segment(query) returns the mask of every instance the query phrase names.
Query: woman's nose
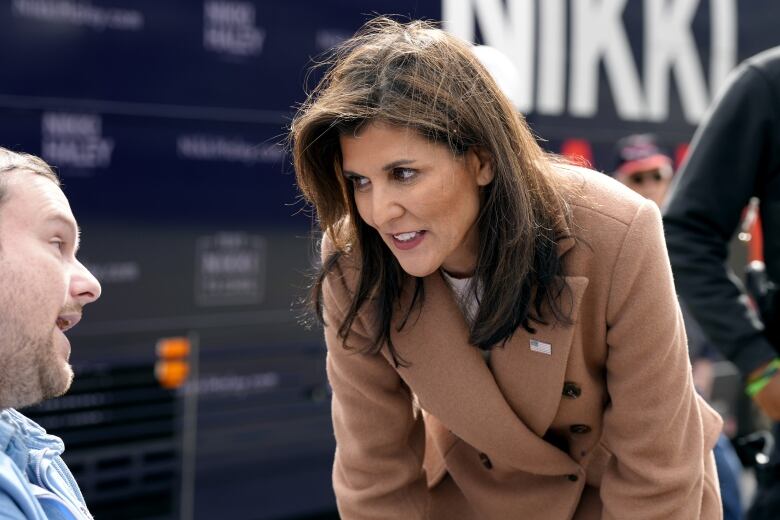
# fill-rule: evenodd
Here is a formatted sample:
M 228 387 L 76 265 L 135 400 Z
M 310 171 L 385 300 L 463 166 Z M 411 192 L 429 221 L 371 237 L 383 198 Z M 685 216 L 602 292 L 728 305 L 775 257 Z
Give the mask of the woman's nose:
M 404 207 L 398 197 L 389 189 L 374 189 L 372 196 L 372 215 L 375 226 L 379 228 L 383 227 L 389 223 L 403 215 L 404 211 Z

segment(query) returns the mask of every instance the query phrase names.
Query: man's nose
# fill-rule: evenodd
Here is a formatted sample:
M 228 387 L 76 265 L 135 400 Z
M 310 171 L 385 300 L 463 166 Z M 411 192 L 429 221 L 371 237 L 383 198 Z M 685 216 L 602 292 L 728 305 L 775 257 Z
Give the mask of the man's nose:
M 95 301 L 100 297 L 102 290 L 101 285 L 92 273 L 82 264 L 76 260 L 71 280 L 71 296 L 82 306 Z
M 376 227 L 381 228 L 393 220 L 403 215 L 404 211 L 404 207 L 398 197 L 391 188 L 373 189 L 372 206 L 372 216 Z

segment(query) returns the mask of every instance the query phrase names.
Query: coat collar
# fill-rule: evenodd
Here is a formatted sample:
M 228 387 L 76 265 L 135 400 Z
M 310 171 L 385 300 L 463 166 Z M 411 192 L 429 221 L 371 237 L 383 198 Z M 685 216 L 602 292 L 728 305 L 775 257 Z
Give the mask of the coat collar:
M 553 420 L 560 400 L 567 359 L 575 327 L 556 324 L 538 328 L 533 335 L 519 329 L 504 347 L 493 349 L 495 378 L 477 348 L 469 344 L 467 326 L 450 289 L 438 272 L 425 278 L 425 303 L 415 309 L 400 333 L 394 323 L 392 338 L 398 353 L 409 365 L 398 369 L 400 375 L 416 395 L 422 409 L 433 415 L 454 434 L 476 448 L 489 454 L 500 454 L 503 461 L 521 470 L 542 475 L 562 475 L 577 472 L 578 464 L 565 453 L 541 438 Z M 581 298 L 589 281 L 585 277 L 566 277 L 572 298 L 565 298 L 564 307 L 575 321 Z M 531 339 L 552 345 L 551 355 L 535 352 L 530 349 Z M 401 300 L 402 308 L 407 310 L 411 291 L 406 291 Z M 517 375 L 502 373 L 506 368 L 519 369 Z M 517 396 L 511 403 L 504 395 Z M 574 244 L 558 244 L 567 250 Z
M 557 252 L 559 257 L 563 257 L 576 243 L 576 239 L 572 236 L 567 235 L 557 241 Z M 566 232 L 568 232 L 568 228 L 566 228 Z

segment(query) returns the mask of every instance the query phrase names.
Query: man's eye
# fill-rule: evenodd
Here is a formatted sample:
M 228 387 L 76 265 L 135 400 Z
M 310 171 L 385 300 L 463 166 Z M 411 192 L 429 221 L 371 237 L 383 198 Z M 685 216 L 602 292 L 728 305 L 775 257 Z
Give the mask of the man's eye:
M 58 239 L 54 239 L 49 242 L 61 252 L 64 250 L 65 245 L 64 241 Z

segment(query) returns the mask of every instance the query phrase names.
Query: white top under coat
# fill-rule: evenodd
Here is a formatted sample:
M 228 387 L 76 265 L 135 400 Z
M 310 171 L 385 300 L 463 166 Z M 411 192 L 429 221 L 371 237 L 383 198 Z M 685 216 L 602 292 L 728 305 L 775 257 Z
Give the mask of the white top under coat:
M 474 277 L 458 278 L 452 276 L 442 269 L 441 271 L 445 280 L 452 289 L 459 307 L 463 314 L 468 325 L 472 326 L 476 318 L 479 306 L 479 302 L 483 292 L 483 288 L 480 283 L 475 291 L 472 288 Z M 488 366 L 490 366 L 490 351 L 479 349 Z

